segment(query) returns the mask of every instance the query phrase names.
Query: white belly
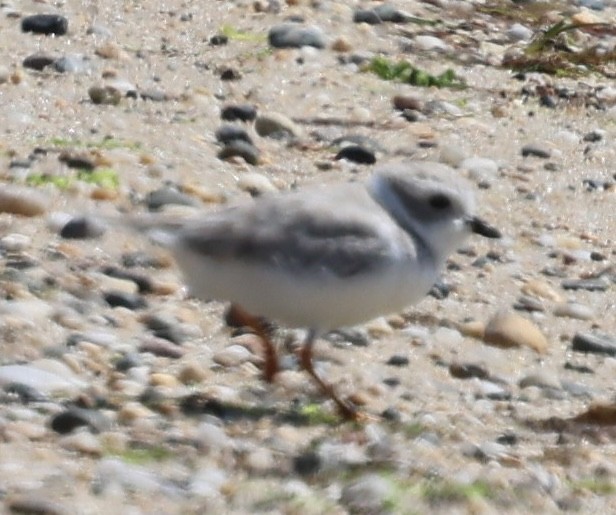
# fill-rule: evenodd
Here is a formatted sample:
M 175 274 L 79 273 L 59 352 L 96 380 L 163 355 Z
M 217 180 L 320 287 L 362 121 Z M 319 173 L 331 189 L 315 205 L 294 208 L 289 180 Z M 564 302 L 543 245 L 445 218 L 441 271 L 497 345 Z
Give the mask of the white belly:
M 309 276 L 286 273 L 281 269 L 234 262 L 220 262 L 176 249 L 176 257 L 186 277 L 186 281 L 194 295 L 205 300 L 211 299 L 235 302 L 251 313 L 281 322 L 292 327 L 302 327 L 325 330 L 362 323 L 378 316 L 396 312 L 424 297 L 436 279 L 436 271 L 421 273 L 414 267 L 403 263 L 365 275 L 342 278 L 331 276 Z

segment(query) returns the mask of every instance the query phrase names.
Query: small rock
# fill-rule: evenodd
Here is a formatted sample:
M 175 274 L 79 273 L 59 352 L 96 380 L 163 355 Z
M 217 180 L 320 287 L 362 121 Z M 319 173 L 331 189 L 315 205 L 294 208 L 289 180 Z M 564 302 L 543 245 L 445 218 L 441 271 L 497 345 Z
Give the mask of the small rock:
M 485 329 L 484 341 L 489 344 L 504 348 L 519 347 L 523 346 L 528 347 L 542 354 L 547 352 L 548 348 L 548 343 L 545 337 L 537 327 L 529 320 L 514 313 L 504 311 L 500 311 L 490 319 Z
M 252 145 L 253 144 L 252 140 L 245 129 L 241 127 L 235 125 L 225 124 L 218 128 L 215 134 L 216 140 L 224 145 L 236 140 L 240 140 Z
M 34 189 L 7 184 L 3 184 L 0 190 L 0 212 L 2 212 L 31 217 L 40 215 L 46 212 L 48 204 L 48 199 L 41 193 Z
M 477 182 L 484 181 L 491 181 L 497 176 L 498 170 L 498 164 L 492 159 L 474 156 L 464 159 L 460 165 L 460 169 L 468 171 L 469 175 Z
M 0 249 L 11 252 L 20 252 L 27 249 L 31 244 L 32 240 L 29 236 L 22 234 L 16 233 L 12 233 L 5 236 L 0 239 Z
M 75 378 L 68 367 L 63 367 L 57 373 L 30 365 L 6 365 L 0 367 L 0 386 L 19 384 L 31 389 L 44 395 L 59 395 L 63 394 L 72 395 L 76 395 L 84 385 L 81 381 Z
M 89 60 L 85 55 L 78 54 L 64 56 L 54 61 L 53 68 L 60 73 L 85 73 L 89 67 Z
M 70 433 L 79 427 L 85 426 L 97 433 L 111 428 L 111 421 L 99 411 L 72 406 L 56 415 L 52 418 L 51 427 L 55 432 L 62 434 Z
M 75 451 L 84 454 L 94 456 L 102 456 L 104 450 L 98 437 L 89 432 L 81 431 L 74 434 L 70 434 L 59 441 L 61 447 L 70 451 Z
M 609 287 L 609 281 L 602 277 L 595 279 L 569 279 L 562 281 L 561 285 L 563 289 L 568 290 L 576 290 L 599 291 L 606 291 Z
M 344 487 L 341 494 L 340 503 L 347 507 L 351 513 L 374 514 L 387 512 L 385 507 L 387 503 L 391 498 L 392 492 L 392 486 L 386 478 L 376 474 L 365 474 Z
M 200 363 L 194 362 L 188 362 L 182 366 L 178 374 L 178 380 L 184 384 L 197 384 L 202 382 L 207 376 L 207 372 Z
M 325 37 L 321 29 L 315 26 L 305 26 L 293 23 L 283 23 L 275 26 L 271 28 L 268 34 L 268 40 L 270 45 L 275 48 L 300 48 L 305 46 L 309 46 L 320 49 L 324 48 L 326 45 Z
M 240 157 L 247 163 L 254 166 L 259 164 L 260 152 L 254 145 L 246 141 L 238 139 L 235 139 L 226 144 L 218 153 L 217 157 L 222 160 L 226 160 L 235 157 Z
M 104 292 L 103 296 L 108 305 L 112 307 L 123 307 L 132 310 L 142 309 L 147 307 L 147 301 L 140 295 L 115 290 L 115 291 Z
M 519 23 L 514 23 L 505 33 L 510 42 L 526 41 L 530 40 L 534 34 L 533 30 Z
M 225 367 L 230 367 L 237 366 L 251 359 L 253 354 L 245 347 L 241 345 L 230 345 L 224 349 L 215 353 L 212 359 L 214 362 Z
M 593 310 L 587 306 L 578 303 L 572 302 L 567 303 L 562 303 L 555 306 L 553 312 L 555 316 L 572 318 L 582 320 L 591 320 L 595 317 Z
M 616 339 L 605 334 L 581 333 L 576 333 L 572 340 L 572 350 L 582 352 L 607 355 L 610 356 L 616 356 Z
M 308 476 L 316 474 L 320 470 L 322 463 L 319 454 L 312 451 L 308 451 L 297 456 L 293 460 L 293 468 L 295 472 L 301 476 Z
M 221 115 L 221 119 L 228 121 L 237 121 L 237 120 L 246 122 L 251 121 L 256 119 L 257 115 L 257 109 L 255 106 L 247 104 L 242 104 L 240 105 L 229 105 L 222 108 Z
M 185 354 L 182 348 L 168 341 L 161 338 L 147 338 L 139 347 L 139 352 L 145 352 L 150 353 L 156 356 L 164 357 L 172 359 L 179 359 Z
M 388 359 L 386 363 L 387 365 L 400 367 L 409 365 L 409 359 L 407 356 L 403 355 L 402 355 L 397 354 L 393 355 Z
M 57 35 L 63 35 L 67 33 L 68 27 L 68 21 L 64 16 L 52 14 L 37 14 L 22 18 L 21 27 L 22 32 L 31 32 L 37 34 L 41 34 L 48 35 L 52 34 Z
M 408 109 L 417 111 L 421 111 L 423 107 L 423 103 L 419 96 L 411 95 L 395 95 L 392 100 L 393 105 L 395 109 L 402 111 Z
M 562 302 L 564 301 L 563 297 L 552 288 L 547 282 L 533 279 L 529 281 L 522 286 L 521 290 L 524 294 L 537 297 L 555 302 Z
M 487 379 L 489 375 L 488 371 L 482 366 L 471 363 L 452 363 L 449 367 L 449 371 L 451 376 L 460 379 L 468 379 L 472 378 Z
M 67 239 L 94 239 L 103 235 L 107 228 L 99 221 L 95 219 L 86 217 L 77 217 L 66 223 L 60 232 L 60 237 Z
M 99 105 L 118 105 L 122 99 L 123 96 L 121 91 L 110 85 L 103 86 L 95 85 L 88 89 L 88 95 L 93 103 Z
M 376 157 L 374 153 L 368 149 L 358 145 L 349 145 L 342 148 L 336 155 L 334 159 L 336 160 L 345 159 L 360 164 L 364 164 L 368 165 L 376 163 Z
M 13 496 L 5 500 L 5 505 L 8 511 L 13 514 L 40 515 L 65 515 L 70 514 L 71 510 L 53 501 L 46 498 L 42 498 L 29 494 L 21 494 L 23 495 Z
M 240 176 L 237 184 L 240 190 L 248 192 L 252 196 L 258 196 L 267 193 L 273 193 L 279 191 L 266 176 L 258 173 L 245 173 Z
M 530 156 L 535 157 L 546 159 L 550 158 L 551 152 L 548 150 L 535 144 L 528 144 L 523 146 L 521 152 L 522 156 L 526 157 Z
M 263 137 L 269 137 L 277 139 L 281 139 L 289 137 L 298 138 L 303 134 L 301 128 L 285 115 L 273 112 L 266 112 L 257 116 L 255 122 L 255 129 L 258 134 Z
M 56 60 L 56 58 L 48 54 L 44 53 L 38 53 L 27 56 L 23 61 L 21 65 L 25 68 L 34 70 L 41 71 L 48 66 L 52 65 Z
M 165 186 L 149 193 L 146 198 L 146 204 L 149 211 L 157 211 L 167 205 L 179 205 L 194 206 L 198 203 L 193 198 L 179 191 L 175 188 L 170 186 Z

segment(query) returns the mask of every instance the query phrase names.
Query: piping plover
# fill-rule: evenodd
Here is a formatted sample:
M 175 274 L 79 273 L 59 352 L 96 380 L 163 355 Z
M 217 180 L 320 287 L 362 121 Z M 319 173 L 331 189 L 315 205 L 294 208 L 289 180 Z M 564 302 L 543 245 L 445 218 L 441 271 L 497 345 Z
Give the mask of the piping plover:
M 491 238 L 500 238 L 500 233 L 475 215 L 472 191 L 455 176 L 455 172 L 443 164 L 427 162 L 381 165 L 367 182 L 330 185 L 257 198 L 254 202 L 205 214 L 197 219 L 169 225 L 137 220 L 134 224 L 152 233 L 154 239 L 171 250 L 184 274 L 187 285 L 197 298 L 232 301 L 243 324 L 251 327 L 263 338 L 266 352 L 264 376 L 270 382 L 278 369 L 275 351 L 260 317 L 276 320 L 288 326 L 308 328 L 308 335 L 300 353 L 300 364 L 336 403 L 345 417 L 355 417 L 356 411 L 336 395 L 331 386 L 319 377 L 312 366 L 312 347 L 317 335 L 333 329 L 365 322 L 375 317 L 399 311 L 424 297 L 435 281 L 448 256 L 472 233 Z

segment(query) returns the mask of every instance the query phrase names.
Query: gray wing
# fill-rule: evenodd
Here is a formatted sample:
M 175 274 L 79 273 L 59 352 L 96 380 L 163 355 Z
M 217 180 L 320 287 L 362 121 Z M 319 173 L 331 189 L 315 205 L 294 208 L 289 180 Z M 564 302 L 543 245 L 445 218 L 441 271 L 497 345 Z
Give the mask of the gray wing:
M 213 214 L 193 225 L 185 228 L 180 237 L 182 244 L 205 256 L 223 261 L 231 260 L 262 263 L 272 267 L 280 267 L 297 274 L 314 273 L 345 277 L 361 274 L 384 265 L 393 257 L 396 244 L 386 233 L 392 230 L 392 221 L 371 198 L 362 186 L 354 184 L 285 194 L 256 200 L 254 204 L 225 210 Z

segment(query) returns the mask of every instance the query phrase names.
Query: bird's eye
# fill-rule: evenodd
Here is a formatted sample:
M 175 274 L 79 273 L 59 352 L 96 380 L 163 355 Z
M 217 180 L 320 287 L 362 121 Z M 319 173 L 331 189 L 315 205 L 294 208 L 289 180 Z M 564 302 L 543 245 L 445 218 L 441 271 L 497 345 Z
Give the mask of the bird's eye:
M 451 201 L 449 197 L 445 195 L 441 194 L 435 194 L 429 198 L 429 202 L 430 206 L 436 209 L 441 210 L 449 208 L 451 205 Z

